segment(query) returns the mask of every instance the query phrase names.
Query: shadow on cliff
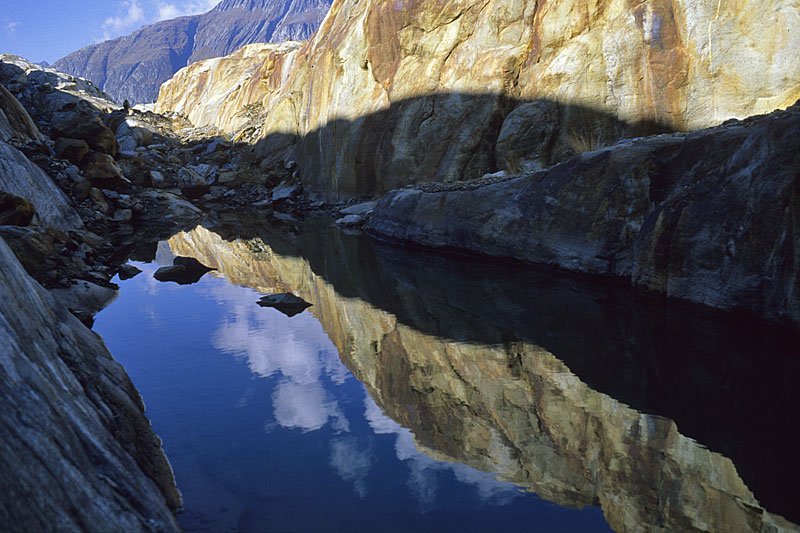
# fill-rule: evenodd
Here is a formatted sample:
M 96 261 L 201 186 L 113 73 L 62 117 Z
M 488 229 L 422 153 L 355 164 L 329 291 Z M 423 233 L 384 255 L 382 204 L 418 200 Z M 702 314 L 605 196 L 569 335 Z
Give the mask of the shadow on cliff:
M 628 288 L 545 270 L 526 264 L 448 256 L 433 252 L 406 249 L 373 241 L 364 236 L 347 236 L 324 221 L 307 220 L 301 232 L 293 234 L 261 227 L 247 230 L 245 225 L 234 224 L 211 228 L 226 238 L 259 236 L 277 255 L 305 257 L 314 272 L 332 285 L 340 296 L 358 298 L 397 317 L 398 321 L 422 333 L 466 343 L 505 346 L 511 351 L 516 342 L 531 342 L 558 356 L 585 384 L 637 410 L 674 419 L 680 432 L 732 460 L 746 485 L 766 509 L 798 523 L 800 515 L 793 498 L 795 481 L 800 475 L 800 462 L 796 450 L 795 408 L 800 402 L 800 391 L 795 387 L 800 361 L 794 357 L 800 334 L 750 319 L 638 294 Z M 426 435 L 416 435 L 424 444 Z
M 273 132 L 255 144 L 256 152 L 268 159 L 294 158 L 298 162 L 306 194 L 329 201 L 376 195 L 414 183 L 434 181 L 442 182 L 474 179 L 501 170 L 517 173 L 541 169 L 565 160 L 575 154 L 607 145 L 623 139 L 674 131 L 669 124 L 655 120 L 627 121 L 606 112 L 573 103 L 564 103 L 546 99 L 522 100 L 499 94 L 438 93 L 394 101 L 388 108 L 350 120 L 336 119 L 302 136 Z

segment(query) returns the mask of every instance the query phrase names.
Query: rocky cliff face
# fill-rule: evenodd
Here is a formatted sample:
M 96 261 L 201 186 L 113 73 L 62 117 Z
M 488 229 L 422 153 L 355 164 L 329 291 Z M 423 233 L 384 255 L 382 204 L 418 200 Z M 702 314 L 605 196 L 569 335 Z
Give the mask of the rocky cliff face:
M 272 58 L 281 56 L 297 49 L 301 43 L 293 41 L 277 44 L 248 44 L 231 55 L 196 62 L 178 71 L 173 77 L 162 84 L 155 110 L 158 113 L 176 112 L 185 116 L 197 127 L 212 126 L 222 131 L 239 132 L 252 120 L 247 107 L 258 103 L 264 95 L 258 84 L 251 84 L 252 80 L 262 78 L 264 66 Z
M 410 267 L 407 255 L 398 260 L 393 271 L 392 261 L 375 263 L 368 250 L 351 247 L 341 241 L 303 241 L 311 250 L 274 236 L 229 242 L 202 228 L 170 238 L 172 253 L 191 256 L 216 268 L 233 282 L 268 292 L 291 291 L 314 304 L 311 308 L 340 352 L 343 361 L 368 388 L 371 396 L 387 415 L 413 431 L 418 448 L 438 459 L 459 462 L 496 474 L 563 506 L 601 505 L 610 526 L 619 531 L 679 530 L 683 531 L 768 530 L 797 530 L 796 526 L 762 509 L 730 460 L 684 436 L 672 420 L 643 414 L 585 384 L 551 352 L 531 342 L 516 340 L 513 332 L 485 325 L 497 321 L 514 329 L 509 319 L 536 324 L 550 340 L 564 334 L 562 349 L 575 345 L 576 338 L 547 323 L 554 315 L 547 292 L 554 289 L 566 322 L 580 321 L 585 332 L 587 315 L 566 310 L 576 299 L 550 281 L 534 300 L 494 282 L 470 286 L 471 293 L 435 281 L 421 287 L 435 273 L 454 279 L 452 267 L 443 273 L 427 264 Z M 598 342 L 589 342 L 597 351 L 583 357 L 603 360 L 602 366 L 610 364 L 602 346 L 616 330 L 598 325 Z M 502 312 L 502 305 L 530 305 L 533 300 L 542 310 L 524 314 Z M 637 328 L 626 327 L 623 334 L 629 343 Z M 692 395 L 696 410 L 705 408 L 697 395 Z M 631 355 L 623 375 L 637 365 Z M 671 388 L 672 402 L 680 395 L 679 388 Z M 707 391 L 716 387 L 706 382 L 697 389 Z M 606 307 L 597 310 L 596 318 L 609 314 Z M 657 387 L 657 379 L 648 381 L 649 388 Z M 468 342 L 446 340 L 466 336 Z M 642 364 L 657 365 L 658 357 Z
M 262 42 L 277 42 L 290 39 L 307 39 L 316 29 L 330 6 L 330 0 L 250 0 L 246 1 L 223 1 L 208 13 L 160 22 L 140 29 L 130 35 L 86 47 L 60 59 L 53 64 L 55 69 L 90 79 L 120 103 L 124 98 L 136 103 L 149 103 L 156 99 L 160 85 L 181 68 L 196 61 L 228 54 L 249 43 Z
M 0 389 L 3 399 L 0 425 L 4 437 L 0 451 L 0 511 L 4 524 L 15 531 L 179 531 L 171 511 L 181 506 L 181 498 L 158 439 L 144 415 L 144 406 L 122 367 L 113 360 L 101 340 L 29 276 L 4 241 L 0 238 L 0 294 L 4 310 L 0 315 Z
M 800 184 L 800 104 L 786 110 L 690 134 L 659 136 L 583 154 L 557 166 L 525 177 L 483 186 L 476 184 L 432 192 L 414 188 L 390 193 L 378 206 L 368 228 L 385 237 L 432 246 L 458 248 L 552 265 L 569 270 L 622 278 L 636 287 L 723 309 L 743 308 L 767 319 L 800 322 L 800 278 L 797 265 L 800 249 L 797 226 Z
M 384 0 L 354 1 L 337 1 L 314 39 L 297 52 L 268 60 L 244 91 L 265 108 L 262 153 L 268 156 L 294 142 L 306 189 L 327 200 L 383 192 L 412 182 L 468 179 L 499 170 L 529 171 L 546 167 L 575 153 L 619 139 L 661 131 L 696 129 L 792 105 L 800 96 L 800 75 L 795 67 L 800 35 L 800 14 L 792 0 L 738 3 L 674 1 L 619 2 L 484 0 L 440 3 Z

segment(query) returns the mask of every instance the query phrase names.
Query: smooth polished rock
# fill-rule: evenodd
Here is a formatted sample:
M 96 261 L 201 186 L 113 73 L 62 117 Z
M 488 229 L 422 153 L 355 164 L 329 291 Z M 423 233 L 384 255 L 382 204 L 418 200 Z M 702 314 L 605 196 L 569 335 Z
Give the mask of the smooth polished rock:
M 181 506 L 181 498 L 159 439 L 152 430 L 139 395 L 122 367 L 114 361 L 101 340 L 27 274 L 4 242 L 0 239 L 0 299 L 3 303 L 0 321 L 0 386 L 4 406 L 0 413 L 0 482 L 4 496 L 0 501 L 0 514 L 8 526 L 21 531 L 179 531 L 178 525 L 171 511 Z

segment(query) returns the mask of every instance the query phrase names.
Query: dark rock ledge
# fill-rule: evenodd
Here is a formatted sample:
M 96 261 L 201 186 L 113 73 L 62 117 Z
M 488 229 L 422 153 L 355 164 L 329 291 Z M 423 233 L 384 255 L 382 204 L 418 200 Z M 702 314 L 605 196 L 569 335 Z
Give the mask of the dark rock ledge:
M 800 324 L 800 101 L 788 109 L 687 134 L 662 135 L 629 142 L 583 154 L 548 169 L 506 181 L 397 190 L 389 193 L 377 206 L 365 228 L 374 235 L 392 240 L 439 248 L 455 249 L 549 265 L 565 270 L 622 279 L 637 288 L 725 310 L 743 309 L 765 319 Z

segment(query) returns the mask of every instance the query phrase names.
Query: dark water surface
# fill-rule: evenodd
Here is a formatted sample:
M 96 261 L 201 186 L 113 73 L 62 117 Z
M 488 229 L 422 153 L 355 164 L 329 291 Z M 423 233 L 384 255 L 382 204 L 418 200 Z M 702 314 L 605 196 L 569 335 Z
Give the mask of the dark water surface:
M 669 530 L 797 530 L 792 482 L 799 469 L 794 437 L 798 348 L 796 334 L 646 299 L 619 288 L 597 286 L 521 266 L 449 258 L 382 245 L 310 222 L 292 231 L 260 227 L 232 231 L 224 226 L 179 234 L 159 246 L 158 262 L 136 264 L 145 272 L 121 283 L 120 297 L 97 317 L 95 328 L 141 392 L 155 430 L 160 435 L 186 502 L 179 523 L 188 531 L 546 531 Z M 160 283 L 151 274 L 174 255 L 191 256 L 218 270 L 192 286 Z M 314 305 L 293 318 L 255 304 L 262 293 L 291 291 Z

